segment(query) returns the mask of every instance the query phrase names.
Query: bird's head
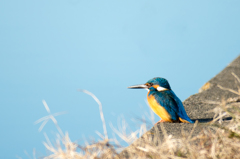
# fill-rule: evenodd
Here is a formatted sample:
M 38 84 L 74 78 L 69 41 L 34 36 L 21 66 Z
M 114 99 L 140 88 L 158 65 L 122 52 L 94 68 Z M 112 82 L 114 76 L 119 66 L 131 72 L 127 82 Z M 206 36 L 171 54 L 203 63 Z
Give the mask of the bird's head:
M 156 91 L 160 91 L 171 90 L 171 88 L 167 80 L 163 78 L 157 77 L 154 78 L 149 80 L 144 84 L 138 85 L 129 86 L 128 88 L 133 89 L 147 89 L 151 91 L 156 90 Z

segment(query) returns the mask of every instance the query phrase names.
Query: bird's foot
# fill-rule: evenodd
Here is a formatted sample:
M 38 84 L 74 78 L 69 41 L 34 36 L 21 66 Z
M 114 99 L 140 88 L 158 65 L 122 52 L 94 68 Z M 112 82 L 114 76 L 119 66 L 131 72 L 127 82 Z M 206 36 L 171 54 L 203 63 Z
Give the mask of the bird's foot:
M 161 119 L 162 120 L 160 120 L 154 125 L 157 125 L 159 123 L 165 122 L 165 121 Z

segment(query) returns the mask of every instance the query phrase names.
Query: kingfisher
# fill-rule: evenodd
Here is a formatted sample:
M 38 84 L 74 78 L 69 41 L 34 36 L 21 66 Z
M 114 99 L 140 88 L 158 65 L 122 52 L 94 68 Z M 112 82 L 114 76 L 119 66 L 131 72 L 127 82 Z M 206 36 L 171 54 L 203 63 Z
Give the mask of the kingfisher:
M 163 78 L 159 77 L 155 77 L 155 78 L 148 80 L 145 84 L 129 86 L 128 88 L 133 89 L 147 89 L 148 91 L 147 98 L 149 105 L 154 112 L 155 113 L 162 119 L 157 122 L 175 122 L 180 123 L 178 122 L 189 123 L 193 123 L 193 122 L 188 116 L 181 101 L 175 94 L 172 90 L 167 80 Z

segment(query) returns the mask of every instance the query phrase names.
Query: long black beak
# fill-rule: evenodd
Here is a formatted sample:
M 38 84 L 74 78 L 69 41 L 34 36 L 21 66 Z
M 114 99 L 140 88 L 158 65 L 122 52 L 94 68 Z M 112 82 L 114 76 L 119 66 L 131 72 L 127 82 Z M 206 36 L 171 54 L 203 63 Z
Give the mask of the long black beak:
M 148 89 L 148 86 L 144 84 L 140 84 L 142 85 L 135 85 L 127 87 L 127 88 L 134 89 Z

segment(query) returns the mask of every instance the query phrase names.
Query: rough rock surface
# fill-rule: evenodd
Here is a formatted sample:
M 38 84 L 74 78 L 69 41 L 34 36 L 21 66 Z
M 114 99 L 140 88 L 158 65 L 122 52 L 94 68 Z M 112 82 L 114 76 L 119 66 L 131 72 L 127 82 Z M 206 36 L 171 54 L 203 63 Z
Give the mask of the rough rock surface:
M 193 131 L 192 136 L 197 135 L 203 128 L 209 126 L 205 123 L 212 121 L 215 113 L 211 112 L 216 106 L 215 104 L 209 104 L 208 101 L 221 102 L 222 99 L 225 99 L 237 97 L 237 95 L 227 90 L 224 90 L 219 87 L 219 85 L 225 88 L 229 88 L 237 91 L 239 84 L 237 84 L 237 81 L 233 74 L 233 73 L 239 77 L 240 77 L 240 56 L 239 56 L 223 70 L 204 85 L 199 91 L 199 93 L 192 95 L 183 102 L 185 108 L 189 117 L 194 121 L 198 120 L 200 122 Z M 139 146 L 144 147 L 144 140 L 152 138 L 152 144 L 157 145 L 161 142 L 164 137 L 162 129 L 160 124 L 157 124 L 140 138 L 131 145 L 119 154 L 125 158 L 130 158 L 132 151 L 130 150 L 134 147 Z M 178 138 L 183 137 L 183 134 L 180 132 L 185 132 L 186 136 L 192 131 L 194 124 L 182 123 L 163 123 L 162 127 L 163 126 L 166 131 L 168 135 L 172 135 L 173 137 Z M 229 118 L 225 118 L 227 119 L 223 122 L 228 122 Z

